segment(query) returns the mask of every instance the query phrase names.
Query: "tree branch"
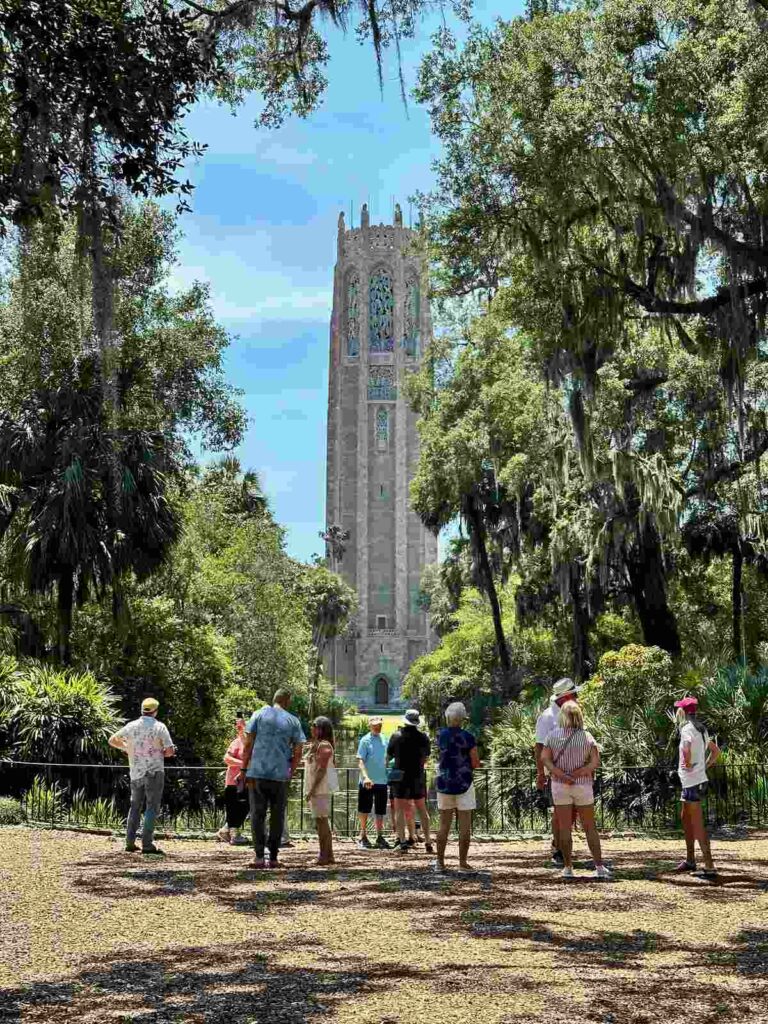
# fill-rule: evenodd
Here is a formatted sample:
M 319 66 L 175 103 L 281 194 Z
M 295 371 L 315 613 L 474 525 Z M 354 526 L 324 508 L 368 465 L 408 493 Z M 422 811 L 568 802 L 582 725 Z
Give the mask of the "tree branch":
M 738 479 L 747 468 L 757 462 L 768 449 L 768 433 L 766 433 L 759 445 L 743 458 L 726 464 L 711 473 L 705 475 L 699 484 L 686 490 L 685 495 L 686 499 L 705 493 L 714 485 L 725 480 L 730 481 Z
M 657 185 L 660 198 L 667 200 L 675 214 L 690 227 L 699 229 L 704 237 L 708 237 L 719 244 L 728 254 L 747 256 L 757 265 L 764 268 L 768 267 L 768 248 L 763 245 L 757 245 L 737 239 L 715 224 L 711 209 L 704 214 L 691 212 L 677 196 L 673 188 L 666 179 L 660 178 Z M 768 10 L 768 0 L 764 0 L 763 6 Z
M 722 287 L 712 296 L 706 299 L 690 301 L 669 300 L 657 297 L 627 276 L 622 280 L 622 286 L 625 293 L 636 300 L 647 312 L 665 315 L 699 315 L 706 316 L 727 305 L 735 299 L 744 299 L 766 293 L 768 289 L 768 277 L 761 277 L 734 289 L 727 285 Z

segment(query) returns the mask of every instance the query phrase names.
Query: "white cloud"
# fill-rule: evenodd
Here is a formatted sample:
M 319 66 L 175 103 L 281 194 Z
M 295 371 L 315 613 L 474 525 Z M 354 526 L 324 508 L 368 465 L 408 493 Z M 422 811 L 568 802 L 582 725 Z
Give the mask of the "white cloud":
M 332 286 L 301 288 L 283 277 L 276 279 L 274 275 L 255 275 L 258 291 L 255 297 L 253 286 L 249 290 L 251 302 L 242 302 L 235 298 L 231 298 L 212 284 L 211 293 L 211 305 L 215 318 L 222 321 L 279 320 L 297 320 L 327 322 L 331 315 Z M 210 282 L 210 276 L 205 267 L 186 264 L 174 268 L 168 276 L 167 282 L 171 292 L 178 292 L 190 287 L 194 281 Z

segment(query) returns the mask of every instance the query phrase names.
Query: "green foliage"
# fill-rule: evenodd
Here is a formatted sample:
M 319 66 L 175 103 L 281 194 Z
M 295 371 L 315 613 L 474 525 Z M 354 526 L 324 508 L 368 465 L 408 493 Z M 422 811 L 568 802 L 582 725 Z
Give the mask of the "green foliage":
M 515 703 L 503 708 L 489 731 L 488 743 L 490 750 L 491 766 L 495 768 L 534 768 L 535 724 L 540 708 L 528 703 Z
M 179 763 L 205 763 L 207 758 L 219 761 L 226 727 L 219 717 L 219 700 L 232 678 L 231 643 L 208 624 L 198 624 L 178 614 L 169 598 L 147 598 L 138 596 L 131 599 L 129 620 L 122 629 L 114 629 L 110 610 L 97 605 L 89 605 L 79 617 L 73 640 L 74 659 L 81 664 L 88 664 L 95 674 L 110 681 L 119 698 L 122 717 L 132 719 L 138 717 L 140 704 L 144 696 L 151 695 L 160 701 L 159 717 L 167 723 L 178 749 Z
M 68 670 L 60 671 L 38 663 L 28 662 L 20 666 L 14 698 L 4 706 L 11 753 L 20 759 L 67 762 L 92 758 L 102 759 L 107 749 L 106 740 L 119 724 L 115 694 L 92 674 Z
M 603 637 L 591 620 L 596 607 L 616 614 L 632 601 L 645 645 L 656 644 L 687 661 L 715 655 L 713 638 L 730 638 L 730 657 L 754 658 L 766 618 L 749 638 L 740 612 L 741 563 L 764 573 L 766 491 L 759 463 L 768 449 L 765 360 L 766 244 L 754 221 L 768 212 L 762 127 L 767 113 L 765 5 L 667 0 L 648 2 L 574 0 L 566 4 L 530 3 L 528 16 L 475 27 L 462 45 L 444 29 L 422 65 L 418 94 L 444 147 L 435 193 L 427 199 L 430 252 L 442 296 L 481 298 L 464 324 L 436 345 L 415 386 L 415 399 L 428 424 L 414 500 L 439 523 L 456 514 L 455 492 L 486 467 L 504 495 L 483 505 L 487 528 L 498 546 L 498 570 L 521 573 L 521 612 L 534 615 L 558 600 L 573 622 L 575 673 L 581 677 L 605 647 L 632 636 Z M 698 563 L 726 558 L 733 597 L 718 605 L 718 627 L 699 645 L 695 633 L 706 632 L 706 613 L 690 621 L 682 588 L 668 594 L 669 576 L 684 562 L 681 540 Z M 495 335 L 497 351 L 517 346 L 518 389 L 481 340 Z M 526 559 L 539 544 L 548 550 L 551 579 L 528 578 Z M 515 436 L 514 419 L 532 410 L 542 395 L 533 429 Z M 510 395 L 504 411 L 487 405 L 494 383 Z
M 20 801 L 10 797 L 0 797 L 0 826 L 5 825 L 14 825 L 23 824 L 25 817 Z
M 495 695 L 494 672 L 497 662 L 494 628 L 488 605 L 477 592 L 470 589 L 464 592 L 456 617 L 458 625 L 454 630 L 443 636 L 437 648 L 413 662 L 403 685 L 403 696 L 417 704 L 432 722 L 440 721 L 443 709 L 450 700 L 461 700 L 470 705 L 479 698 L 485 699 L 491 707 Z M 549 629 L 517 627 L 513 611 L 508 611 L 503 620 L 514 671 L 525 699 L 534 698 L 562 674 L 567 653 Z M 510 586 L 505 592 L 505 607 L 513 607 L 514 587 Z
M 620 614 L 610 611 L 605 611 L 596 618 L 590 634 L 594 652 L 598 659 L 605 653 L 612 650 L 617 650 L 631 644 L 636 644 L 640 642 L 639 630 L 636 623 L 632 621 L 626 614 Z
M 717 737 L 718 743 L 748 758 L 763 760 L 768 746 L 768 669 L 762 668 L 754 673 L 741 664 L 722 667 L 713 678 L 705 680 L 698 689 L 700 715 L 712 735 Z
M 235 680 L 249 687 L 263 701 L 268 701 L 279 685 L 306 690 L 309 634 L 301 591 L 301 568 L 284 554 L 282 531 L 268 511 L 265 499 L 259 504 L 260 487 L 253 474 L 242 474 L 237 464 L 231 461 L 208 468 L 192 486 L 185 504 L 185 533 L 167 573 L 157 582 L 161 590 L 173 596 L 177 612 L 196 622 L 209 624 L 231 640 L 230 649 Z
M 674 754 L 673 704 L 682 694 L 679 682 L 675 678 L 673 662 L 668 653 L 659 648 L 630 644 L 617 651 L 609 651 L 601 657 L 597 670 L 580 696 L 586 719 L 602 748 L 605 759 L 614 764 L 636 765 L 673 764 Z

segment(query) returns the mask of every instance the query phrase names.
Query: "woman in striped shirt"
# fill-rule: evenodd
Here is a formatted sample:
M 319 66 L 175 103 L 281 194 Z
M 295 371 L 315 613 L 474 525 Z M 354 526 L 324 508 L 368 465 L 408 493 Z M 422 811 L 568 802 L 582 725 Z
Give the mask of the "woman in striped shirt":
M 599 763 L 599 751 L 593 736 L 584 729 L 582 710 L 574 700 L 562 705 L 558 718 L 558 726 L 548 734 L 541 758 L 552 776 L 552 796 L 564 862 L 562 878 L 573 878 L 572 855 L 572 831 L 574 806 L 581 819 L 588 845 L 593 857 L 595 866 L 594 878 L 609 880 L 612 876 L 603 863 L 600 838 L 597 831 L 594 814 L 593 777 Z

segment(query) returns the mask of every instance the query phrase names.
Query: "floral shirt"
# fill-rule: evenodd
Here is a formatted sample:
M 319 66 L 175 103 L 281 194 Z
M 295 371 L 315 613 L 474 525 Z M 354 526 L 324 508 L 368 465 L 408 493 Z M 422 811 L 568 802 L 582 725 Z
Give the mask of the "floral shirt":
M 127 724 L 116 733 L 116 737 L 125 740 L 129 761 L 131 781 L 136 781 L 148 774 L 164 770 L 164 759 L 163 750 L 174 745 L 166 725 L 147 714 Z

